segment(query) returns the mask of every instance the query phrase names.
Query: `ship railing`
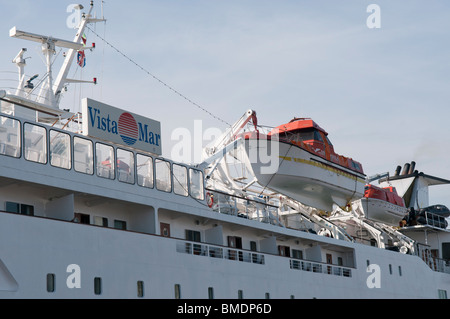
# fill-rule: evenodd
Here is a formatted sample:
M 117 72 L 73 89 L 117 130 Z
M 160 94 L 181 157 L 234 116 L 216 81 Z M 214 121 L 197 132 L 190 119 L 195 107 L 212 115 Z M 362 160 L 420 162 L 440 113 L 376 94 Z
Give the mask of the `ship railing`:
M 347 267 L 342 266 L 334 265 L 318 262 L 304 260 L 294 259 L 290 259 L 290 268 L 293 269 L 311 272 L 318 273 L 328 274 L 333 275 L 347 277 L 352 277 L 352 269 Z
M 445 217 L 429 212 L 425 212 L 424 214 L 425 224 L 428 225 L 444 229 L 447 228 L 448 224 Z M 419 218 L 420 220 L 420 215 Z
M 258 264 L 265 264 L 264 255 L 256 252 L 239 249 L 228 247 L 219 246 L 208 244 L 184 241 L 178 241 L 176 245 L 176 251 L 180 253 L 184 253 L 192 255 L 223 259 L 233 260 L 243 262 Z
M 450 274 L 450 260 L 438 258 L 438 257 L 433 256 L 430 249 L 428 245 L 418 244 L 418 249 L 419 257 L 434 271 Z
M 278 207 L 269 203 L 263 198 L 249 199 L 215 190 L 207 189 L 208 191 L 207 197 L 212 195 L 211 207 L 213 210 L 223 214 L 233 215 L 239 217 L 258 221 L 260 222 L 283 226 L 279 220 Z

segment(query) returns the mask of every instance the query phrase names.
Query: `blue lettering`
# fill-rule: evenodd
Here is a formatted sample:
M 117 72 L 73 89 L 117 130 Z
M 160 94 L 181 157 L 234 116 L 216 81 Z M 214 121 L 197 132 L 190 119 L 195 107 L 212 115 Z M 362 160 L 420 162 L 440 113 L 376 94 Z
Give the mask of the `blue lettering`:
M 139 127 L 139 141 L 146 141 L 144 142 L 148 143 L 148 126 L 146 123 L 143 128 L 142 125 L 139 121 L 138 125 Z

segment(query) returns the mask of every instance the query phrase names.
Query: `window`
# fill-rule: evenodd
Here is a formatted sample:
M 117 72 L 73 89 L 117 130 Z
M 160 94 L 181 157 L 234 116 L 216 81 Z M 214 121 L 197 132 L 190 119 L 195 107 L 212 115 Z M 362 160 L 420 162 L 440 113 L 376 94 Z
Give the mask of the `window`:
M 447 299 L 447 292 L 446 290 L 438 289 L 438 298 L 441 299 Z
M 34 216 L 34 206 L 30 205 L 17 203 L 13 202 L 7 202 L 9 201 L 5 202 L 5 211 L 13 213 L 19 213 L 25 215 Z
M 96 143 L 96 163 L 97 175 L 105 178 L 114 179 L 115 164 L 114 155 L 114 151 L 113 147 L 100 143 Z
M 450 244 L 449 242 L 445 242 L 443 243 L 442 244 L 442 258 L 448 260 L 450 260 Z
M 282 256 L 290 257 L 290 247 L 288 246 L 279 245 L 278 248 L 279 255 Z
M 303 254 L 302 250 L 292 249 L 292 257 L 296 259 L 303 259 Z
M 208 299 L 214 299 L 214 291 L 213 287 L 208 287 Z
M 175 299 L 181 299 L 181 289 L 180 284 L 175 284 L 174 289 L 175 287 Z
M 238 299 L 244 299 L 243 294 L 243 290 L 238 290 Z
M 54 130 L 50 130 L 49 138 L 50 140 L 50 164 L 53 166 L 69 169 L 71 168 L 71 154 L 70 135 L 60 132 Z
M 47 163 L 47 144 L 46 129 L 43 127 L 35 125 L 28 123 L 24 123 L 24 151 L 25 159 L 35 162 L 42 163 Z
M 187 172 L 187 168 L 183 166 L 175 164 L 173 164 L 173 189 L 174 193 L 180 195 L 184 196 L 188 196 L 188 189 Z
M 93 146 L 92 141 L 77 137 L 74 137 L 73 141 L 74 145 L 73 147 L 74 157 L 74 167 L 75 171 L 87 174 L 93 174 Z
M 121 149 L 117 149 L 117 170 L 118 180 L 122 182 L 133 184 L 134 184 L 134 155 L 132 152 Z
M 399 276 L 402 276 L 402 270 L 401 266 L 398 266 Z
M 144 187 L 153 188 L 153 161 L 152 157 L 147 156 L 139 154 L 138 153 L 136 157 L 137 167 L 137 184 Z
M 392 264 L 389 264 L 389 272 L 391 276 L 392 274 Z
M 90 215 L 88 214 L 78 213 L 74 213 L 74 221 L 83 224 L 90 224 Z
M 271 293 L 267 292 L 265 294 L 265 299 L 270 299 L 270 294 Z
M 137 297 L 144 297 L 144 282 L 142 281 L 137 281 Z
M 21 143 L 20 126 L 20 122 L 17 120 L 11 119 L 7 117 L 0 116 L 0 154 L 15 157 L 20 157 Z
M 170 162 L 161 159 L 157 159 L 155 160 L 156 182 L 156 188 L 161 191 L 170 192 L 172 188 L 171 181 L 171 173 Z
M 94 225 L 106 227 L 108 227 L 108 219 L 106 217 L 94 216 Z
M 124 230 L 126 230 L 127 226 L 126 225 L 126 221 L 118 220 L 114 220 L 114 228 Z
M 193 168 L 189 169 L 190 187 L 190 195 L 194 198 L 199 200 L 203 200 L 204 198 L 203 174 L 203 172 L 198 170 L 192 169 Z
M 190 241 L 201 242 L 201 238 L 200 233 L 199 231 L 190 230 L 186 230 L 186 239 Z
M 55 274 L 49 273 L 48 273 L 46 278 L 47 288 L 47 292 L 54 292 L 55 290 Z
M 102 281 L 101 277 L 95 277 L 94 280 L 94 292 L 96 295 L 100 295 L 102 292 Z

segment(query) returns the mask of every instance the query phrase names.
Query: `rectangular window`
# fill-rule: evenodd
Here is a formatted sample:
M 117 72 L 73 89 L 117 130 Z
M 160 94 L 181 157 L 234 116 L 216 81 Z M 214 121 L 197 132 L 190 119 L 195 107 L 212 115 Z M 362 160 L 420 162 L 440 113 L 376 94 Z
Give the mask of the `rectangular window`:
M 201 242 L 201 236 L 199 231 L 190 230 L 186 230 L 186 239 L 190 241 Z
M 184 196 L 188 196 L 188 189 L 187 172 L 187 168 L 183 166 L 175 164 L 173 164 L 173 187 L 174 193 L 180 195 Z
M 114 220 L 114 228 L 124 230 L 128 229 L 127 228 L 126 221 L 118 220 Z
M 155 162 L 156 184 L 156 188 L 159 190 L 167 192 L 171 192 L 172 187 L 171 180 L 171 171 L 170 162 L 160 159 L 156 159 Z
M 117 171 L 118 179 L 119 181 L 127 183 L 134 184 L 134 155 L 132 152 L 121 149 L 117 149 Z
M 114 150 L 112 146 L 107 145 L 100 143 L 96 143 L 96 168 L 98 176 L 110 179 L 114 179 L 115 165 L 114 154 Z
M 153 161 L 152 157 L 147 156 L 139 154 L 138 153 L 136 157 L 137 167 L 137 184 L 144 187 L 153 188 Z
M 74 153 L 74 167 L 75 171 L 87 174 L 93 174 L 93 143 L 89 140 L 77 137 L 74 137 L 73 143 L 74 143 L 73 149 Z
M 14 213 L 19 213 L 20 211 L 20 205 L 19 203 L 11 202 L 5 202 L 5 209 L 7 212 Z
M 49 273 L 48 273 L 46 278 L 47 288 L 47 292 L 54 292 L 55 290 L 55 274 Z
M 303 254 L 302 250 L 292 249 L 292 257 L 296 259 L 303 259 Z
M 54 130 L 50 130 L 49 138 L 50 140 L 50 164 L 53 166 L 69 169 L 71 168 L 71 154 L 70 135 L 60 132 Z
M 389 272 L 391 276 L 392 274 L 392 264 L 389 264 Z
M 74 213 L 74 221 L 83 224 L 90 224 L 90 215 L 88 214 L 78 213 Z
M 203 200 L 204 198 L 204 191 L 203 176 L 203 172 L 198 170 L 192 169 L 192 167 L 189 171 L 190 185 L 190 195 L 194 198 L 199 200 Z
M 141 297 L 140 298 L 144 297 L 144 282 L 142 281 L 137 281 L 137 297 Z
M 47 163 L 47 142 L 46 129 L 43 127 L 35 125 L 28 123 L 24 123 L 24 151 L 25 159 L 36 162 L 41 163 Z
M 108 219 L 105 217 L 98 216 L 94 216 L 94 225 L 106 227 L 108 227 Z
M 398 266 L 399 276 L 402 276 L 402 270 L 401 266 Z
M 238 299 L 244 299 L 243 292 L 243 290 L 238 290 Z
M 213 287 L 208 287 L 208 299 L 214 299 L 214 291 Z
M 438 289 L 438 298 L 441 299 L 447 299 L 447 292 L 446 290 Z
M 181 299 L 181 289 L 180 284 L 175 284 L 174 288 L 175 290 L 175 299 Z
M 95 277 L 94 280 L 94 292 L 96 295 L 100 295 L 102 292 L 102 281 L 101 277 Z
M 18 120 L 11 119 L 7 117 L 1 116 L 0 117 L 0 154 L 15 157 L 20 157 L 21 144 L 20 123 Z
M 5 210 L 8 212 L 15 213 L 19 213 L 25 215 L 34 216 L 34 206 L 30 205 L 17 203 L 13 202 L 5 202 Z

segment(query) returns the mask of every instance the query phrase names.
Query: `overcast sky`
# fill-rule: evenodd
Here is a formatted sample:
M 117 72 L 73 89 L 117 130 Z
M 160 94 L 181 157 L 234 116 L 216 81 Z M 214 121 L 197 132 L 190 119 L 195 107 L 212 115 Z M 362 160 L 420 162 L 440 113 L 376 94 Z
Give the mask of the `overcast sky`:
M 389 171 L 392 175 L 395 167 L 414 160 L 418 170 L 428 174 L 450 179 L 449 103 L 450 99 L 450 2 L 402 0 L 371 1 L 359 0 L 324 1 L 288 0 L 167 1 L 131 0 L 125 1 L 105 0 L 104 15 L 108 22 L 90 27 L 149 72 L 222 120 L 217 120 L 173 92 L 111 48 L 90 31 L 86 31 L 87 43 L 96 42 L 96 50 L 87 53 L 86 66 L 82 69 L 75 65 L 71 68 L 70 77 L 87 79 L 98 78 L 98 85 L 71 86 L 60 107 L 80 111 L 79 97 L 89 97 L 162 122 L 163 155 L 170 157 L 173 146 L 172 132 L 178 128 L 186 128 L 194 134 L 194 121 L 201 120 L 203 130 L 210 128 L 226 129 L 226 123 L 233 123 L 250 107 L 257 112 L 259 124 L 275 126 L 288 122 L 294 117 L 311 117 L 328 132 L 336 152 L 361 162 L 367 175 Z M 2 16 L 0 23 L 1 58 L 0 79 L 11 79 L 17 76 L 3 71 L 17 71 L 11 61 L 23 46 L 28 48 L 26 73 L 44 75 L 45 69 L 39 56 L 40 48 L 38 44 L 9 37 L 9 29 L 14 26 L 21 30 L 72 40 L 76 32 L 67 26 L 68 6 L 75 1 L 11 1 L 1 0 Z M 430 192 L 430 202 L 450 205 L 450 186 L 435 186 Z M 366 10 L 371 3 L 379 6 L 379 28 L 369 28 L 367 20 L 372 13 Z M 101 1 L 94 1 L 97 17 L 101 16 Z M 84 11 L 88 11 L 89 1 L 83 1 Z M 63 60 L 60 52 L 54 66 Z

